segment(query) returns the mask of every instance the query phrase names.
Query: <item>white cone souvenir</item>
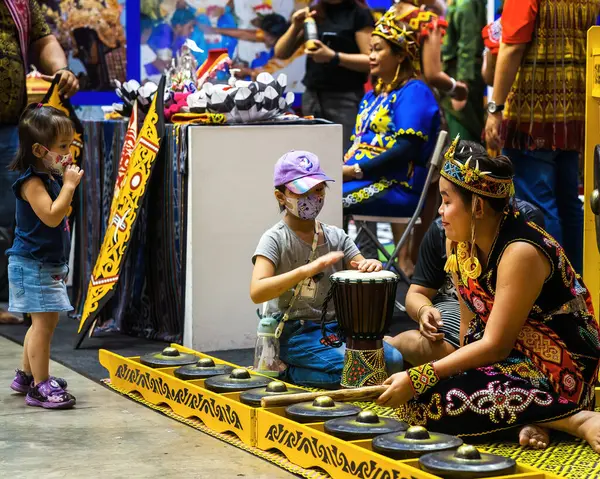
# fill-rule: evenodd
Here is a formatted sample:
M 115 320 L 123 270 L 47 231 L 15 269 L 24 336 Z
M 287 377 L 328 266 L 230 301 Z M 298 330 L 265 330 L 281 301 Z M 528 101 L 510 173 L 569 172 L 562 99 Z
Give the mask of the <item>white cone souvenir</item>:
M 280 112 L 277 113 L 284 113 L 287 109 L 287 104 L 285 98 L 281 97 L 279 97 L 279 108 Z
M 272 111 L 277 109 L 279 105 L 279 100 L 280 96 L 276 89 L 272 86 L 268 86 L 264 92 L 264 99 L 263 108 L 268 111 Z
M 274 84 L 274 86 L 280 95 L 283 95 L 287 86 L 287 75 L 285 74 L 279 74 Z
M 292 92 L 287 92 L 285 96 L 285 100 L 288 107 L 289 108 L 293 105 L 295 98 L 295 94 Z
M 254 104 L 254 99 L 252 93 L 250 89 L 246 87 L 242 87 L 237 89 L 234 99 L 236 107 L 241 111 L 245 110 L 249 110 L 249 108 Z
M 271 86 L 272 88 L 275 81 L 273 77 L 270 73 L 266 72 L 261 72 L 257 77 L 256 82 L 259 89 L 259 91 L 266 91 L 267 87 Z
M 226 93 L 228 92 L 221 90 L 213 92 L 208 103 L 208 109 L 216 113 L 230 113 L 233 108 L 235 107 L 235 103 L 233 98 Z

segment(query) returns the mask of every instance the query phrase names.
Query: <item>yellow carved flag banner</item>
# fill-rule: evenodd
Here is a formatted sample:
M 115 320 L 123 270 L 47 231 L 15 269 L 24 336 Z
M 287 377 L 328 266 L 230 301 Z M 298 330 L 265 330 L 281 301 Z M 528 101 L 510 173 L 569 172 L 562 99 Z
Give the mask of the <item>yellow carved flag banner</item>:
M 75 113 L 69 100 L 60 95 L 58 85 L 59 81 L 59 77 L 55 76 L 53 81 L 42 102 L 43 105 L 53 107 L 65 113 L 73 122 L 75 129 L 75 133 L 73 142 L 70 148 L 73 159 L 73 163 L 77 165 L 81 164 L 81 157 L 83 150 L 83 127 Z
M 118 281 L 121 268 L 138 214 L 160 147 L 165 130 L 164 119 L 164 99 L 165 77 L 163 76 L 132 152 L 126 172 L 122 180 L 112 214 L 89 284 L 78 332 L 79 336 L 76 348 L 80 345 L 98 313 L 114 293 Z

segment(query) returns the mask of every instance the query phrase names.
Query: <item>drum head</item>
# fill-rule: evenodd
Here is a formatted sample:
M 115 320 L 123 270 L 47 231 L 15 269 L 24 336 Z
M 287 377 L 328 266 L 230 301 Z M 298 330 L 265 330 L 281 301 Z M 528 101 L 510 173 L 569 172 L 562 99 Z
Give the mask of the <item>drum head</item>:
M 356 283 L 365 283 L 378 282 L 382 283 L 387 282 L 399 282 L 399 276 L 392 272 L 384 270 L 376 272 L 367 273 L 354 270 L 346 270 L 338 272 L 331 274 L 330 281 L 341 283 L 347 282 Z

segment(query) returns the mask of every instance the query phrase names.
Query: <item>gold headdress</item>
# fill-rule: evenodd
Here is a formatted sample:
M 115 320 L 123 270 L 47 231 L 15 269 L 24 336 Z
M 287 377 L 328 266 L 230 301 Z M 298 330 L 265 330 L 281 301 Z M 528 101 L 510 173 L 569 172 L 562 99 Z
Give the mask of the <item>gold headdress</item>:
M 393 13 L 387 11 L 376 24 L 374 29 L 372 35 L 378 36 L 401 48 L 405 54 L 409 57 L 411 63 L 417 58 L 418 48 L 414 35 L 414 31 L 405 24 L 401 22 L 397 22 Z M 401 69 L 399 64 L 395 76 L 391 84 L 386 86 L 386 90 L 390 91 L 396 87 Z M 383 83 L 380 79 L 376 86 L 376 93 L 380 93 L 383 88 Z
M 454 158 L 456 149 L 460 139 L 458 134 L 444 156 L 445 160 L 440 174 L 453 183 L 478 195 L 491 198 L 508 198 L 514 195 L 514 186 L 512 178 L 502 178 L 494 177 L 490 172 L 480 171 L 478 162 L 471 164 L 471 157 L 462 163 Z
M 479 196 L 490 198 L 504 198 L 508 199 L 514 196 L 514 185 L 512 177 L 506 177 L 502 178 L 493 176 L 490 172 L 480 170 L 478 160 L 473 164 L 471 157 L 462 163 L 455 159 L 456 150 L 461 136 L 457 135 L 444 156 L 445 160 L 440 174 L 449 181 L 462 188 L 466 189 Z M 475 279 L 481 274 L 481 266 L 475 254 L 475 219 L 476 197 L 472 196 L 471 242 L 470 255 L 468 245 L 465 241 L 452 246 L 452 253 L 448 258 L 445 267 L 446 272 L 459 272 L 468 278 Z

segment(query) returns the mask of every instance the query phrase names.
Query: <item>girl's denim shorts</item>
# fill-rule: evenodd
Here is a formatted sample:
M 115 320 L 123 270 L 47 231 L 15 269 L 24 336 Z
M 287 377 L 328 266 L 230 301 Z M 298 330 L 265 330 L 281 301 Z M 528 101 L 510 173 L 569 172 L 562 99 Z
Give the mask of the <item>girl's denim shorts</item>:
M 59 265 L 45 263 L 21 256 L 11 255 L 9 259 L 8 269 L 9 289 L 9 312 L 19 313 L 67 312 L 73 310 L 67 293 L 66 282 L 69 268 L 67 264 Z

